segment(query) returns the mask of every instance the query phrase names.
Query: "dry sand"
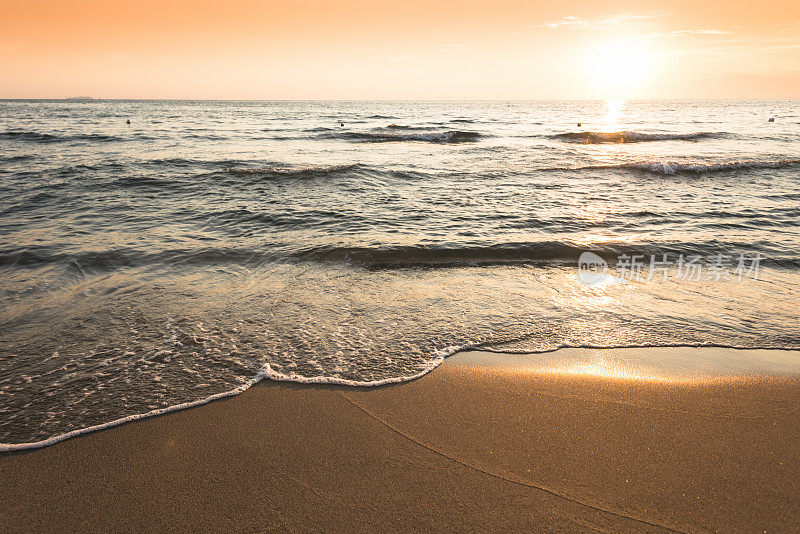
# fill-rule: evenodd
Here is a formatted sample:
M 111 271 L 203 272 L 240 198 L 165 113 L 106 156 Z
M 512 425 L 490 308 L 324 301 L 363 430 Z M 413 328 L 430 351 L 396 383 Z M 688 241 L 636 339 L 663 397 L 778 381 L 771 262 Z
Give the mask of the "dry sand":
M 687 382 L 649 381 L 553 374 L 458 364 L 456 358 L 415 382 L 379 388 L 362 389 L 263 382 L 241 395 L 207 405 L 82 436 L 44 449 L 0 456 L 0 531 L 209 531 L 351 531 L 444 530 L 448 531 L 751 532 L 800 531 L 800 446 L 800 381 L 786 378 Z

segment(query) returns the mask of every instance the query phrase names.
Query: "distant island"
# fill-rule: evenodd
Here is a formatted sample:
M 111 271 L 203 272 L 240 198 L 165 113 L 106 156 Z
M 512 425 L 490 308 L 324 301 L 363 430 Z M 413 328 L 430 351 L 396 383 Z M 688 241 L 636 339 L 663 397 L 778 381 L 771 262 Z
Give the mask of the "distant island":
M 98 99 L 86 96 L 78 96 L 76 97 L 71 97 L 63 99 L 64 101 L 69 102 L 78 102 L 76 103 L 85 102 L 92 102 L 97 100 Z

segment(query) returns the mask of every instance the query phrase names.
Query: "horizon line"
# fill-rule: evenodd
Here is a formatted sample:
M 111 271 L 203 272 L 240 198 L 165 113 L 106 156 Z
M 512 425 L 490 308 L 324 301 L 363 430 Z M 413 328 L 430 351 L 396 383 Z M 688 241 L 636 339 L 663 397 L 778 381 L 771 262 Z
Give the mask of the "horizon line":
M 719 97 L 663 97 L 633 98 L 617 97 L 583 98 L 463 98 L 446 99 L 436 98 L 431 99 L 355 98 L 351 99 L 343 98 L 299 98 L 295 99 L 281 98 L 198 98 L 184 97 L 178 98 L 156 97 L 114 97 L 110 98 L 98 97 L 74 96 L 72 97 L 0 97 L 0 101 L 6 102 L 11 101 L 52 101 L 78 103 L 125 101 L 184 101 L 207 102 L 601 102 L 613 100 L 619 100 L 627 102 L 646 101 L 791 101 L 800 100 L 800 96 L 796 97 L 751 97 L 741 98 Z

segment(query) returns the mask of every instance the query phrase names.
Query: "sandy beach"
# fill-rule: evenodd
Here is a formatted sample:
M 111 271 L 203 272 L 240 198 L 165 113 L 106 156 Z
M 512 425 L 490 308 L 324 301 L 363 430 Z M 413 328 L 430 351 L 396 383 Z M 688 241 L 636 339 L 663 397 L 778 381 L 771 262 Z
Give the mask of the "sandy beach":
M 0 524 L 5 532 L 83 530 L 174 531 L 352 531 L 441 530 L 464 531 L 788 532 L 800 526 L 800 511 L 797 507 L 800 429 L 796 404 L 800 383 L 792 379 L 710 380 L 686 383 L 535 373 L 517 369 L 458 363 L 476 361 L 474 356 L 451 360 L 420 380 L 394 386 L 364 389 L 264 382 L 237 397 L 75 438 L 40 450 L 6 455 L 0 462 Z

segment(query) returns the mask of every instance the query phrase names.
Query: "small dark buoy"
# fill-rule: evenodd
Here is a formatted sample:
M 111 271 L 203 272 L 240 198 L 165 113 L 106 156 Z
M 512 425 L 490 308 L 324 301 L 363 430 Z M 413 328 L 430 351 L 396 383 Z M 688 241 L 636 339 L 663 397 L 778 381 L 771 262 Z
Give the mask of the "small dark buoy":
M 773 117 L 771 118 L 769 118 L 768 122 L 774 122 L 775 120 L 775 118 Z
M 343 127 L 344 125 L 343 121 L 341 124 L 340 122 L 340 127 Z
M 126 124 L 131 124 L 131 123 L 130 119 L 127 119 L 126 122 Z
M 581 127 L 583 125 L 581 123 L 577 123 L 577 127 Z

